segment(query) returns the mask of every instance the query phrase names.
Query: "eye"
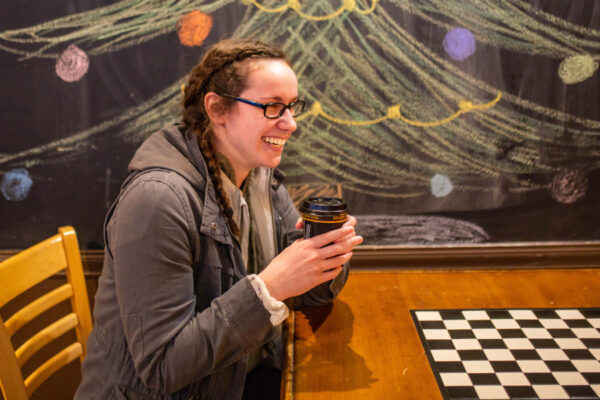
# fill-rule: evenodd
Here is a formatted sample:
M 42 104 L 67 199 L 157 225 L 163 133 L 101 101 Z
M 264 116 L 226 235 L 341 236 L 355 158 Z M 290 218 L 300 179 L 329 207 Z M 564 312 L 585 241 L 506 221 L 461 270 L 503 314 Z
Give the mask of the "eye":
M 298 116 L 303 113 L 304 105 L 305 104 L 304 101 L 300 101 L 298 100 L 294 102 L 293 102 L 290 108 L 290 110 L 293 116 Z
M 286 105 L 282 103 L 267 103 L 269 104 L 265 104 L 265 113 L 267 117 L 279 117 Z

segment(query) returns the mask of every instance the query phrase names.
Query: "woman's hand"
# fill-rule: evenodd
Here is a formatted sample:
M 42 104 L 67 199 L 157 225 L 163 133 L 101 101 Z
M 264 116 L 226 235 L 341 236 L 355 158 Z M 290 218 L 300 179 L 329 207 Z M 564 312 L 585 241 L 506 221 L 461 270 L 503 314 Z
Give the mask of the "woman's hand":
M 300 239 L 282 251 L 259 275 L 267 287 L 271 296 L 281 301 L 301 294 L 324 282 L 334 279 L 342 270 L 342 265 L 351 259 L 353 248 L 364 240 L 361 236 L 356 235 L 354 228 L 356 221 L 355 217 L 351 217 L 342 227 L 308 239 Z M 295 226 L 299 229 L 303 228 L 303 223 L 300 219 Z

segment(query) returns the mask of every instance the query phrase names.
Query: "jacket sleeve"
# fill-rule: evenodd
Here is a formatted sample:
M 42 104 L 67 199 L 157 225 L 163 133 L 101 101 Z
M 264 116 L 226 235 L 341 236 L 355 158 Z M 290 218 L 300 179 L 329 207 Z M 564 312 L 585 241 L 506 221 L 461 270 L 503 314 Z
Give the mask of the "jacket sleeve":
M 281 222 L 283 249 L 296 240 L 303 237 L 303 232 L 294 227 L 300 215 L 293 202 L 289 194 L 282 184 L 277 189 L 275 195 L 278 210 L 280 214 Z M 350 265 L 345 262 L 343 269 L 337 277 L 332 280 L 319 285 L 300 296 L 294 298 L 293 303 L 295 307 L 303 305 L 310 306 L 320 305 L 330 303 L 339 294 L 347 279 Z
M 145 179 L 133 183 L 122 196 L 113 216 L 108 236 L 114 260 L 116 290 L 124 332 L 137 374 L 147 385 L 164 393 L 171 393 L 237 361 L 270 339 L 272 332 L 269 314 L 246 278 L 239 281 L 226 292 L 214 300 L 208 308 L 197 314 L 195 305 L 192 250 L 191 246 L 194 226 L 188 202 L 180 189 L 168 179 L 162 180 Z M 202 268 L 217 268 L 203 264 Z

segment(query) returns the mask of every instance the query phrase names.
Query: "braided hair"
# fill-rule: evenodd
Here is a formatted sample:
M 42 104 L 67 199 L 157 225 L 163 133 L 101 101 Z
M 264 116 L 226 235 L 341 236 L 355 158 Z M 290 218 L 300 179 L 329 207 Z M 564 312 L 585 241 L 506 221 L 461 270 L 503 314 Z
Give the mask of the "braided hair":
M 215 44 L 210 47 L 199 64 L 192 69 L 184 90 L 183 109 L 183 121 L 186 131 L 191 131 L 198 139 L 200 149 L 207 163 L 208 171 L 216 191 L 216 195 L 220 210 L 225 216 L 232 232 L 237 237 L 241 231 L 233 219 L 233 211 L 223 186 L 221 175 L 221 171 L 214 144 L 214 136 L 210 119 L 204 105 L 204 97 L 208 92 L 225 93 L 237 97 L 246 87 L 250 69 L 248 60 L 271 59 L 277 59 L 289 63 L 284 54 L 280 49 L 258 41 L 243 39 L 226 39 Z M 216 106 L 216 112 L 226 112 L 234 105 L 234 100 L 223 96 Z

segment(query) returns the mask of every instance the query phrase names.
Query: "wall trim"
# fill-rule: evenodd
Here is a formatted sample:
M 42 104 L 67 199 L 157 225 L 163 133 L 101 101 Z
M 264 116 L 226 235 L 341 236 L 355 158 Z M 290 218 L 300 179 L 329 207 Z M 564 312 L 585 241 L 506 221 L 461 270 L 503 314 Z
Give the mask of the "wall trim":
M 580 242 L 524 242 L 489 244 L 418 246 L 413 245 L 397 246 L 382 246 L 364 245 L 356 247 L 351 263 L 352 269 L 470 269 L 577 268 L 600 268 L 600 241 L 582 241 Z M 103 250 L 81 250 L 82 260 L 87 276 L 100 276 L 104 254 Z M 0 261 L 15 254 L 20 250 L 0 250 Z
M 389 268 L 412 269 L 491 269 L 556 268 L 600 268 L 600 241 L 589 241 L 587 242 L 559 242 L 480 244 L 426 246 L 362 246 L 356 249 L 351 262 L 353 268 L 364 269 L 385 269 Z

